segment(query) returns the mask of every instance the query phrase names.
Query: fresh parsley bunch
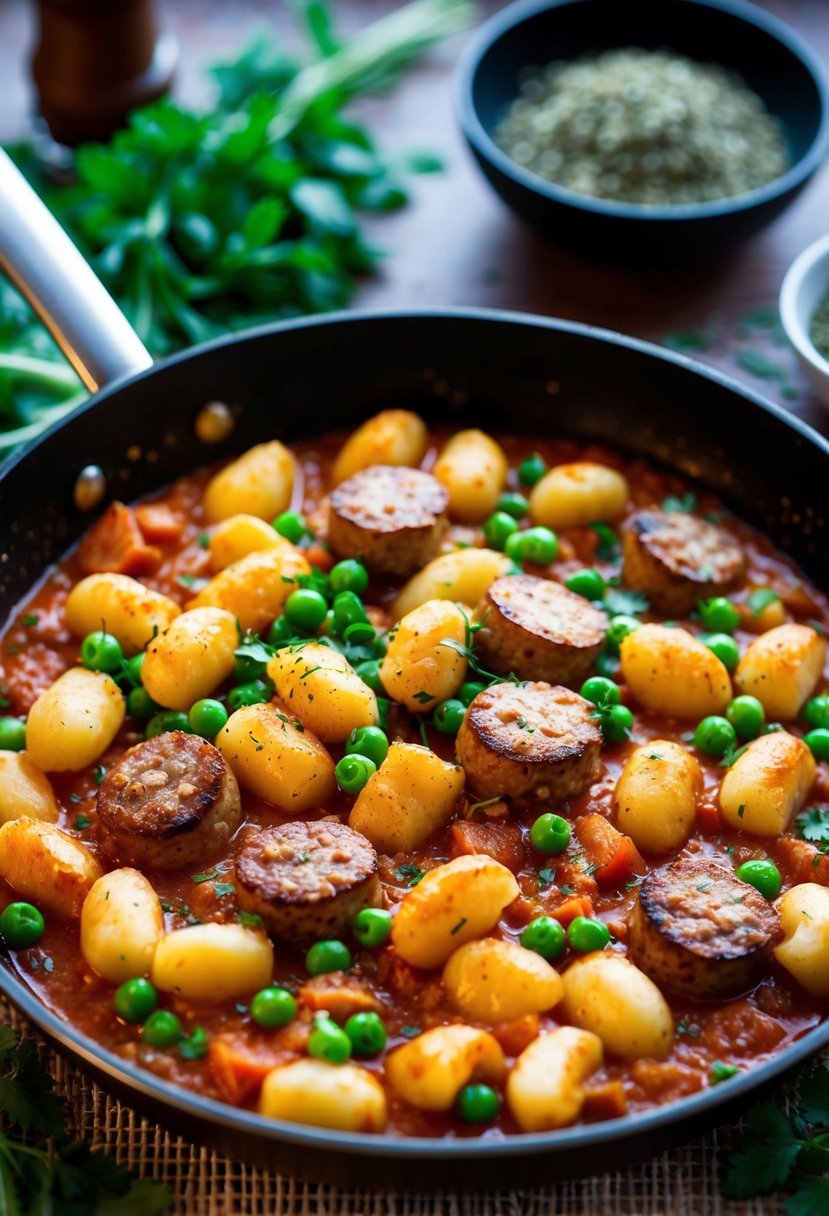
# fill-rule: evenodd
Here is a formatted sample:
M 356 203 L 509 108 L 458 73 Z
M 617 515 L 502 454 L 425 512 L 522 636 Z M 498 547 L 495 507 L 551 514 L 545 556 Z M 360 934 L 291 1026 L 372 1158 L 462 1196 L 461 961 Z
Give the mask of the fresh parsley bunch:
M 32 146 L 10 149 L 19 164 L 89 260 L 152 353 L 159 356 L 226 332 L 270 321 L 340 308 L 350 301 L 358 276 L 373 268 L 379 256 L 360 226 L 363 213 L 388 211 L 407 203 L 404 173 L 441 168 L 435 158 L 381 155 L 367 127 L 346 117 L 345 108 L 355 96 L 385 85 L 431 43 L 461 28 L 470 19 L 470 0 L 416 0 L 379 20 L 346 42 L 340 39 L 322 0 L 304 0 L 300 7 L 309 46 L 304 56 L 286 56 L 269 42 L 260 39 L 236 60 L 212 69 L 217 101 L 209 113 L 196 112 L 167 97 L 133 113 L 127 126 L 107 144 L 86 145 L 73 153 L 71 183 L 57 185 L 45 174 Z M 81 387 L 21 300 L 5 286 L 0 295 L 0 431 L 0 449 L 22 443 L 76 403 Z
M 65 1127 L 67 1113 L 65 1101 L 54 1093 L 52 1081 L 36 1043 L 30 1039 L 21 1040 L 11 1026 L 0 1026 L 0 1210 L 6 1216 L 128 1216 L 163 1216 L 173 1201 L 167 1185 L 147 1180 L 138 1181 L 132 1173 L 101 1152 L 93 1152 L 88 1144 L 70 1138 Z M 51 1151 L 38 1141 L 51 1141 Z

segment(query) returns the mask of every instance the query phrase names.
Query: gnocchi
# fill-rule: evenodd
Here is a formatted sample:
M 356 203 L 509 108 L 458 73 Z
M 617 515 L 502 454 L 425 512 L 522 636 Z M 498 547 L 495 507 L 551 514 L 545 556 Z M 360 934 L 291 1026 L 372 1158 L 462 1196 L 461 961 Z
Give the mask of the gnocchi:
M 460 856 L 428 872 L 404 898 L 393 922 L 391 940 L 396 952 L 413 965 L 426 969 L 439 966 L 462 944 L 491 930 L 498 922 L 504 909 L 520 894 L 515 876 L 502 864 L 483 854 Z
M 602 1040 L 593 1032 L 563 1025 L 538 1037 L 525 1048 L 510 1071 L 506 1087 L 507 1102 L 511 1113 L 523 1132 L 533 1132 L 553 1130 L 573 1123 L 579 1115 L 585 1099 L 584 1081 L 601 1066 L 603 1058 Z
M 164 932 L 164 922 L 159 898 L 147 878 L 134 868 L 121 868 L 105 874 L 93 884 L 83 903 L 80 928 L 82 954 L 90 967 L 109 982 L 119 984 L 128 979 L 148 975 L 152 966 L 155 949 Z
M 432 470 L 433 474 L 444 486 L 449 494 L 449 511 L 451 518 L 465 524 L 480 524 L 495 510 L 499 497 L 506 484 L 507 460 L 499 444 L 485 433 L 477 429 L 457 432 L 442 450 Z
M 21 817 L 4 823 L 0 829 L 0 877 L 23 899 L 30 900 L 60 917 L 68 919 L 78 916 L 88 892 L 102 874 L 101 867 L 88 848 L 51 823 Z
M 273 703 L 244 706 L 234 712 L 213 742 L 225 757 L 240 785 L 285 812 L 298 813 L 322 806 L 335 792 L 334 762 L 322 743 L 304 727 L 287 707 Z
M 172 931 L 158 941 L 153 957 L 151 975 L 152 982 L 161 991 L 173 993 L 187 1000 L 230 1001 L 255 993 L 271 983 L 274 961 L 273 946 L 264 934 L 239 924 L 209 922 Z
M 22 817 L 54 823 L 58 817 L 58 803 L 48 777 L 35 765 L 26 753 L 0 751 L 0 824 Z
M 668 1055 L 673 1042 L 674 1028 L 670 1007 L 657 986 L 629 960 L 619 955 L 601 952 L 592 954 L 570 965 L 563 975 L 564 991 L 563 1008 L 567 1017 L 575 1026 L 595 1034 L 608 1052 L 626 1059 L 652 1058 L 661 1059 Z
M 725 820 L 733 828 L 761 836 L 778 836 L 785 830 L 791 819 L 801 808 L 815 779 L 816 765 L 809 748 L 799 739 L 782 730 L 755 738 L 726 771 L 720 786 L 719 797 L 720 809 Z
M 380 668 L 382 685 L 390 697 L 417 713 L 430 712 L 440 701 L 453 697 L 465 679 L 468 661 L 463 652 L 472 611 L 449 601 L 437 599 L 428 601 L 408 613 L 397 625 Z
M 378 850 L 392 854 L 417 847 L 447 822 L 462 790 L 464 781 L 463 770 L 458 766 L 444 761 L 427 747 L 393 741 L 384 762 L 359 793 L 349 816 L 349 826 L 365 835 Z
M 780 899 L 777 906 L 785 939 L 774 950 L 774 957 L 797 981 L 808 992 L 822 998 L 829 997 L 829 888 L 815 883 L 803 883 L 790 888 Z
M 340 653 L 321 643 L 310 641 L 303 645 L 280 649 L 269 662 L 267 672 L 275 686 L 277 695 L 296 717 L 322 741 L 328 743 L 344 742 L 352 731 L 362 726 L 376 725 L 379 721 L 376 694 L 366 685 Z
M 656 853 L 678 849 L 689 839 L 694 823 L 697 806 L 703 790 L 703 777 L 698 761 L 679 744 L 668 740 L 656 739 L 635 749 L 628 758 L 616 784 L 613 801 L 619 829 L 630 836 L 639 850 Z
M 233 671 L 235 650 L 239 643 L 238 630 L 235 617 L 224 609 L 205 607 L 184 612 L 174 620 L 168 628 L 148 645 L 141 671 L 142 683 L 156 704 L 175 710 L 187 710 L 196 701 L 208 696 Z
M 440 1111 L 449 1110 L 462 1087 L 473 1080 L 496 1084 L 503 1079 L 506 1069 L 503 1052 L 497 1040 L 486 1031 L 466 1025 L 456 1024 L 432 1028 L 388 1055 L 386 1062 L 386 1075 L 394 1090 L 409 1103 L 421 1109 Z
M 228 611 L 237 619 L 243 631 L 262 632 L 279 616 L 287 598 L 296 587 L 296 576 L 310 573 L 308 562 L 299 551 L 290 546 L 250 553 L 219 572 L 187 604 L 188 610 L 205 607 L 214 607 Z
M 629 498 L 629 489 L 625 477 L 616 470 L 601 464 L 584 461 L 558 465 L 545 474 L 535 485 L 530 496 L 530 514 L 533 522 L 554 529 L 580 527 L 599 521 L 613 521 L 622 513 Z
M 768 630 L 751 643 L 743 655 L 734 673 L 734 682 L 739 693 L 755 696 L 762 704 L 769 720 L 787 720 L 796 718 L 805 702 L 813 693 L 822 672 L 826 656 L 826 642 L 815 629 L 805 625 L 789 623 Z
M 125 706 L 122 694 L 114 680 L 107 674 L 78 667 L 67 671 L 36 699 L 28 716 L 26 740 L 29 758 L 39 768 L 47 772 L 80 771 L 96 761 L 114 740 L 124 720 Z
M 76 637 L 82 638 L 91 633 L 102 628 L 117 638 L 126 655 L 133 655 L 143 650 L 148 642 L 158 633 L 166 629 L 180 612 L 179 606 L 168 597 L 145 586 L 137 580 L 128 576 L 114 573 L 91 574 L 76 584 L 69 593 L 65 607 L 65 616 L 67 624 Z
M 264 1079 L 259 1102 L 259 1113 L 269 1118 L 357 1133 L 375 1133 L 384 1131 L 388 1121 L 387 1101 L 383 1088 L 374 1076 L 365 1069 L 353 1064 L 333 1065 L 317 1058 L 297 1061 L 273 1069 Z
M 444 554 L 434 559 L 406 583 L 393 603 L 393 613 L 398 620 L 428 601 L 447 600 L 468 604 L 477 604 L 494 580 L 512 570 L 512 562 L 504 554 L 491 549 L 469 547 Z
M 381 412 L 368 420 L 355 430 L 342 447 L 334 463 L 332 474 L 332 484 L 336 485 L 372 465 L 382 465 L 414 467 L 420 464 L 427 448 L 427 433 L 425 425 L 416 414 L 403 410 L 393 409 Z
M 293 548 L 288 541 L 279 535 L 271 524 L 254 515 L 241 513 L 230 516 L 215 527 L 209 537 L 210 570 L 217 573 L 252 553 L 279 549 L 284 553 L 291 552 Z
M 209 525 L 240 514 L 252 515 L 267 521 L 271 521 L 290 505 L 295 473 L 294 458 L 288 449 L 276 440 L 254 446 L 215 475 L 207 485 L 202 502 L 205 519 Z
M 509 1021 L 553 1008 L 563 997 L 563 983 L 557 971 L 540 955 L 513 942 L 486 939 L 467 943 L 453 952 L 443 969 L 443 984 L 453 1003 L 463 1015 L 477 1022 L 495 1023 Z
M 684 629 L 654 624 L 645 624 L 627 635 L 621 642 L 620 653 L 622 674 L 636 700 L 648 711 L 662 713 L 677 719 L 696 721 L 706 716 L 721 714 L 732 698 L 731 680 L 725 665 L 708 647 Z

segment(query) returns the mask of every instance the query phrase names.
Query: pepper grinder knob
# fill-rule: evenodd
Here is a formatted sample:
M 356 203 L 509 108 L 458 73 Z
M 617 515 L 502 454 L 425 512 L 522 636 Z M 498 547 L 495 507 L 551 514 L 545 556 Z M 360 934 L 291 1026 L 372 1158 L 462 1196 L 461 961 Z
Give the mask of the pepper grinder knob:
M 70 146 L 89 140 L 104 140 L 122 125 L 131 110 L 160 96 L 170 87 L 178 54 L 175 38 L 160 33 L 152 0 L 35 0 L 39 29 L 32 65 L 40 111 L 56 141 Z

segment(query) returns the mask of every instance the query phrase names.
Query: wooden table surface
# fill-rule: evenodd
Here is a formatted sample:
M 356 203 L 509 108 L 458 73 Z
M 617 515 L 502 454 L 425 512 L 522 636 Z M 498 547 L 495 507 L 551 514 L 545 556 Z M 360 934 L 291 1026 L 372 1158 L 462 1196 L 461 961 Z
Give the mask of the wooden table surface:
M 708 345 L 698 356 L 733 374 L 829 432 L 829 418 L 810 391 L 792 353 L 771 321 L 784 270 L 802 249 L 829 230 L 829 171 L 824 169 L 782 217 L 731 256 L 715 264 L 645 273 L 603 268 L 562 253 L 533 233 L 502 204 L 479 174 L 457 132 L 452 103 L 453 67 L 467 35 L 461 35 L 409 73 L 390 95 L 361 104 L 384 146 L 392 150 L 425 149 L 437 151 L 446 161 L 446 172 L 414 179 L 412 205 L 397 214 L 372 222 L 372 236 L 388 254 L 378 275 L 364 283 L 355 302 L 357 307 L 473 305 L 520 310 L 584 321 L 659 342 L 683 330 L 704 336 Z M 230 56 L 252 33 L 277 26 L 287 39 L 296 38 L 286 6 L 268 0 L 160 0 L 162 22 L 180 38 L 181 59 L 177 90 L 185 99 L 207 100 L 201 70 L 206 63 Z M 27 64 L 33 35 L 30 10 L 24 0 L 6 0 L 0 6 L 0 140 L 25 133 L 32 103 Z M 829 3 L 825 0 L 762 0 L 762 6 L 788 20 L 829 64 Z M 388 0 L 334 0 L 339 22 L 345 29 L 356 28 L 394 5 Z M 775 372 L 759 378 L 740 365 L 740 350 L 761 350 Z M 492 0 L 483 0 L 481 14 L 504 6 Z

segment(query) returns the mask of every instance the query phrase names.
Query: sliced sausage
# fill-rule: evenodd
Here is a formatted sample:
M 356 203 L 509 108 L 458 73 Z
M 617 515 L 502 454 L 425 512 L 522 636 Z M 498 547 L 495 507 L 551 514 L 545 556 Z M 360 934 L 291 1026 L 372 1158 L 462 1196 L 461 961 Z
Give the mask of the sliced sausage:
M 128 750 L 117 764 L 108 771 L 99 788 L 97 806 L 103 853 L 110 859 L 141 869 L 154 868 L 167 871 L 200 864 L 224 848 L 241 822 L 240 795 L 236 779 L 215 746 L 194 735 L 173 731 L 154 737 Z
M 539 681 L 525 684 L 501 683 L 478 694 L 469 706 L 457 737 L 457 757 L 465 771 L 468 785 L 479 798 L 506 796 L 516 801 L 548 801 L 554 804 L 582 793 L 599 774 L 602 735 L 591 715 L 593 706 L 571 690 Z
M 243 909 L 261 917 L 269 933 L 289 941 L 327 938 L 340 935 L 347 931 L 355 914 L 365 907 L 381 905 L 381 892 L 376 853 L 367 839 L 346 825 L 330 820 L 307 822 L 296 821 L 249 835 L 236 861 L 236 885 L 238 902 Z
M 579 686 L 589 674 L 603 642 L 607 626 L 607 617 L 587 600 L 553 581 L 528 575 L 511 575 L 498 578 L 492 583 L 476 611 L 476 617 L 482 626 L 476 635 L 475 643 L 484 664 L 500 675 L 514 674 L 521 679 L 536 679 L 567 686 Z
M 665 512 L 653 509 L 643 509 L 634 513 L 628 520 L 623 541 L 623 582 L 646 593 L 656 611 L 682 616 L 694 608 L 698 600 L 723 593 L 740 578 L 746 568 L 746 558 L 741 545 L 727 530 L 684 512 Z
M 433 476 L 420 470 L 376 464 L 347 479 L 332 491 L 329 502 L 328 537 L 331 546 L 341 557 L 360 557 L 373 569 L 395 574 L 406 575 L 418 570 L 434 556 L 448 523 L 448 492 Z
M 642 883 L 629 922 L 629 949 L 634 962 L 659 985 L 679 995 L 700 999 L 731 997 L 751 989 L 765 974 L 772 949 L 782 935 L 778 915 L 772 905 L 752 886 L 741 881 L 729 870 L 711 861 L 682 859 L 652 871 Z

